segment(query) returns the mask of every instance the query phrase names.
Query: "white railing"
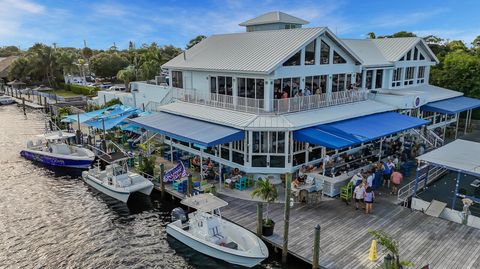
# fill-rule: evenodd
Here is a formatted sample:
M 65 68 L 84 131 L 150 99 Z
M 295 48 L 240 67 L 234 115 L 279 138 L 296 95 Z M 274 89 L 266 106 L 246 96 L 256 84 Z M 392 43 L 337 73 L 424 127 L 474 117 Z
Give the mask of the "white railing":
M 367 100 L 367 91 L 363 90 L 347 91 L 336 92 L 327 94 L 327 93 L 281 99 L 274 99 L 270 102 L 267 100 L 241 97 L 228 95 L 200 92 L 196 90 L 172 88 L 165 98 L 160 102 L 154 102 L 147 104 L 148 110 L 156 111 L 160 110 L 157 107 L 173 101 L 177 100 L 185 102 L 244 112 L 260 114 L 282 114 L 302 111 L 362 101 Z
M 427 172 L 426 170 L 428 165 L 418 168 L 417 169 L 419 174 L 418 178 L 417 192 L 425 188 L 426 186 L 445 174 L 447 170 L 444 168 L 438 167 L 434 167 L 428 170 L 428 177 L 426 181 L 425 179 L 427 176 Z M 415 188 L 415 183 L 417 179 L 415 179 L 410 182 L 404 186 L 398 189 L 397 200 L 398 203 L 406 206 L 410 197 L 414 194 Z

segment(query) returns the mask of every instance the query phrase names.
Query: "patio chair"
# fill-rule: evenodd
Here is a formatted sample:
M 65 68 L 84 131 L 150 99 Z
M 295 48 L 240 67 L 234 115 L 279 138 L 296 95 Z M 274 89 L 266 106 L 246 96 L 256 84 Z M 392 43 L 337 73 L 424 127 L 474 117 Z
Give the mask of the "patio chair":
M 350 182 L 348 184 L 342 187 L 341 186 L 340 193 L 340 198 L 348 204 L 346 205 L 348 205 L 353 193 L 353 184 L 354 183 Z
M 207 193 L 211 192 L 211 188 L 209 185 L 207 188 L 208 182 L 205 180 L 204 180 L 200 182 L 201 188 L 205 193 Z
M 235 189 L 237 189 L 241 191 L 246 189 L 246 185 L 247 179 L 246 177 L 241 177 L 235 184 Z
M 178 191 L 178 187 L 180 184 L 181 183 L 177 181 L 174 181 L 173 180 L 172 185 L 173 190 Z

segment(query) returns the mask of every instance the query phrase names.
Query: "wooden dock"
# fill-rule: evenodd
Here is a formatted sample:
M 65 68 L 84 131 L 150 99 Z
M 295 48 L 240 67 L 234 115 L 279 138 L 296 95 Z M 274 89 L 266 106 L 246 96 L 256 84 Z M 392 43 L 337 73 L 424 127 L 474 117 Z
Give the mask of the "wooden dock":
M 480 230 L 431 216 L 386 202 L 380 202 L 373 205 L 373 214 L 367 215 L 361 210 L 355 211 L 353 207 L 335 199 L 321 202 L 313 207 L 297 203 L 290 211 L 289 253 L 308 263 L 312 263 L 313 234 L 314 228 L 319 223 L 321 227 L 320 254 L 320 266 L 324 268 L 379 268 L 383 258 L 381 246 L 377 245 L 379 261 L 375 262 L 368 261 L 370 245 L 373 238 L 368 232 L 369 229 L 382 229 L 399 241 L 402 260 L 410 260 L 415 264 L 414 269 L 429 264 L 435 269 L 444 268 L 480 268 Z M 256 232 L 256 202 L 238 199 L 221 195 L 221 198 L 229 202 L 229 205 L 222 210 L 223 217 L 252 231 Z M 270 209 L 270 216 L 276 223 L 274 236 L 262 238 L 279 249 L 283 244 L 283 204 L 271 204 Z M 183 196 L 167 187 L 168 192 L 178 198 Z

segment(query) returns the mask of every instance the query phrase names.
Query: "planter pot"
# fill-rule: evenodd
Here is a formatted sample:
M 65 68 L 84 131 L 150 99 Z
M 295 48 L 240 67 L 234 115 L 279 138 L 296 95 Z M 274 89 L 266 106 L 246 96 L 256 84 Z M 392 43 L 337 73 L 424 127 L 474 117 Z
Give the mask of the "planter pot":
M 271 225 L 267 225 L 263 224 L 262 227 L 262 235 L 265 236 L 269 236 L 273 235 L 273 234 L 275 223 L 272 221 Z

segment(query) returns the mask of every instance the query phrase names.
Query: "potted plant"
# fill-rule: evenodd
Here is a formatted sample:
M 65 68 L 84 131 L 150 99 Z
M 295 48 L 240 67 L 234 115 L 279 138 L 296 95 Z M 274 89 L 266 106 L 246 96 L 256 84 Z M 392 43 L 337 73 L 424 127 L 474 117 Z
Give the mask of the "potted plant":
M 385 264 L 385 268 L 398 269 L 414 266 L 414 264 L 410 261 L 400 261 L 399 252 L 399 245 L 397 241 L 390 237 L 387 233 L 382 230 L 373 231 L 375 230 L 369 230 L 369 232 L 377 241 L 381 245 L 385 248 L 384 252 L 389 252 L 389 256 L 391 257 L 391 260 L 385 259 L 385 263 L 390 263 L 389 265 Z
M 278 195 L 276 187 L 270 183 L 268 179 L 259 179 L 256 184 L 254 191 L 252 193 L 252 197 L 258 197 L 263 200 L 266 204 L 266 213 L 265 217 L 262 221 L 262 234 L 265 236 L 271 236 L 273 233 L 275 224 L 273 220 L 268 218 L 269 210 L 269 205 L 277 199 Z

